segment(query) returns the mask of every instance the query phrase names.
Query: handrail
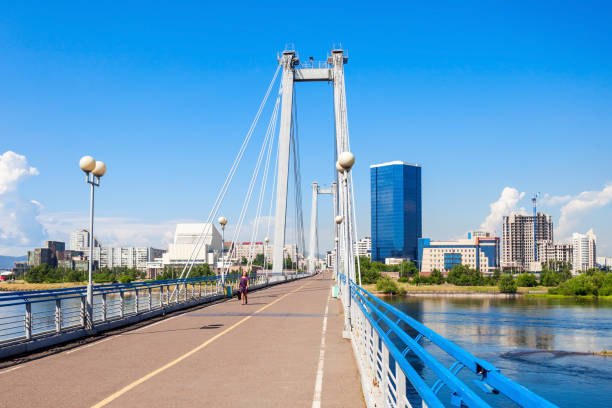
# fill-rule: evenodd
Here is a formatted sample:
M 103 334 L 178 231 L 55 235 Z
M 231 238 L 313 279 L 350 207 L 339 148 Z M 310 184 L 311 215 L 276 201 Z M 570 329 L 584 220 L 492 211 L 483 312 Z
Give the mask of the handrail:
M 351 281 L 350 286 L 351 297 L 359 308 L 351 313 L 360 311 L 375 331 L 412 385 L 429 407 L 444 406 L 436 395 L 443 386 L 447 386 L 455 403 L 471 407 L 491 407 L 466 384 L 456 376 L 463 366 L 480 377 L 480 381 L 475 380 L 482 390 L 496 394 L 500 393 L 521 406 L 551 408 L 557 406 L 501 374 L 494 365 L 473 355 L 398 309 L 385 302 Z M 408 352 L 413 353 L 438 377 L 438 381 L 430 388 L 405 357 Z M 430 341 L 456 361 L 450 369 L 441 364 L 436 358 L 418 343 L 424 337 Z M 398 325 L 402 322 L 418 333 L 414 339 Z M 405 345 L 403 350 L 398 349 L 398 341 Z M 339 274 L 340 281 L 345 282 L 344 276 Z
M 98 331 L 125 324 L 185 307 L 194 304 L 212 301 L 227 296 L 220 276 L 205 276 L 201 277 L 108 284 L 98 284 L 93 286 L 94 301 L 90 313 L 86 306 L 86 286 L 36 291 L 25 291 L 0 293 L 0 358 L 5 357 L 68 340 L 89 335 Z M 253 273 L 248 276 L 253 289 L 309 276 L 309 273 Z M 240 274 L 234 273 L 225 277 L 225 284 L 236 290 Z
M 125 283 L 107 284 L 93 284 L 93 294 L 111 293 L 108 291 L 112 289 L 119 290 L 130 290 L 151 287 L 181 284 L 188 284 L 209 281 L 220 281 L 220 276 L 206 276 L 202 277 L 198 277 L 178 279 L 159 280 L 155 280 Z M 80 294 L 86 292 L 88 286 L 75 286 L 77 287 L 40 290 L 5 292 L 0 292 L 0 302 L 11 300 L 22 299 L 26 301 L 37 298 L 49 298 L 66 297 L 63 295 Z M 238 274 L 226 275 L 226 279 L 234 279 L 238 277 Z M 250 277 L 262 276 L 260 275 L 251 275 Z M 0 307 L 4 305 L 0 303 Z

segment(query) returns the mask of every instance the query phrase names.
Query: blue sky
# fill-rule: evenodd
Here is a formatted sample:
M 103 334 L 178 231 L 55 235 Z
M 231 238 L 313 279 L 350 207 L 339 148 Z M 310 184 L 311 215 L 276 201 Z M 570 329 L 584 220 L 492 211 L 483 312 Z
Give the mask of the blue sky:
M 333 45 L 341 43 L 351 59 L 346 67 L 347 98 L 351 144 L 357 159 L 354 175 L 360 236 L 369 235 L 369 164 L 399 159 L 423 165 L 423 233 L 435 239 L 458 238 L 471 229 L 479 228 L 491 211 L 490 205 L 503 198 L 500 207 L 520 211 L 533 192 L 543 192 L 542 210 L 553 215 L 556 226 L 563 217 L 557 239 L 593 228 L 598 238 L 599 254 L 612 256 L 612 137 L 612 11 L 607 2 L 460 2 L 434 5 L 394 3 L 311 2 L 302 8 L 270 3 L 224 5 L 182 2 L 72 3 L 20 2 L 4 6 L 0 19 L 0 85 L 0 154 L 4 154 L 4 176 L 0 173 L 0 223 L 0 254 L 18 254 L 48 238 L 66 239 L 71 229 L 86 226 L 89 196 L 76 162 L 86 153 L 106 162 L 109 170 L 97 197 L 98 234 L 104 243 L 164 246 L 172 234 L 176 221 L 205 219 L 277 65 L 276 55 L 290 42 L 303 58 L 324 59 Z M 310 182 L 329 183 L 333 175 L 331 85 L 319 83 L 297 84 L 305 222 L 310 212 Z M 222 211 L 231 221 L 236 219 L 270 112 L 268 107 Z M 332 217 L 322 197 L 322 233 Z M 505 187 L 516 190 L 516 199 L 501 194 Z

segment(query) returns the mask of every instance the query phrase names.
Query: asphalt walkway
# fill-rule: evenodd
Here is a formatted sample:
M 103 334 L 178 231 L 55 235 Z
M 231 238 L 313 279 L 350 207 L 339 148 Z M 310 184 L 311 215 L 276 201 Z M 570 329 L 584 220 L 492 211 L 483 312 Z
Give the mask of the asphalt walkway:
M 249 295 L 249 304 L 244 306 L 236 299 L 202 307 L 146 326 L 52 355 L 0 370 L 0 407 L 193 407 L 364 407 L 360 379 L 350 342 L 341 337 L 343 323 L 342 308 L 338 300 L 330 297 L 330 288 L 333 284 L 329 274 L 321 274 L 314 277 L 280 285 L 254 292 Z

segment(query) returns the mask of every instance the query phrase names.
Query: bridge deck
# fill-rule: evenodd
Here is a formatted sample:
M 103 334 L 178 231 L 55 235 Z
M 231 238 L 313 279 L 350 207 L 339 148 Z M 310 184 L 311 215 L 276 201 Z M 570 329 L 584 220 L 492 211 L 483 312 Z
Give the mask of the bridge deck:
M 350 343 L 341 337 L 343 321 L 341 303 L 331 297 L 329 275 L 315 277 L 272 287 L 252 293 L 247 306 L 242 306 L 236 299 L 204 307 L 134 330 L 5 369 L 0 372 L 0 405 L 9 407 L 26 406 L 60 406 L 64 407 L 105 406 L 206 406 L 222 407 L 239 406 L 257 407 L 316 406 L 315 384 L 318 376 L 322 378 L 321 407 L 364 406 L 360 380 Z M 322 331 L 326 307 L 328 307 L 323 363 L 321 368 Z

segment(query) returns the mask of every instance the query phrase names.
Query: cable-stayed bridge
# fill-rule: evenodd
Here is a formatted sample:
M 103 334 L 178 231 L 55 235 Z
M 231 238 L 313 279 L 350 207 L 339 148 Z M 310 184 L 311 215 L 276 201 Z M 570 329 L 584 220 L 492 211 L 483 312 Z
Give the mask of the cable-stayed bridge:
M 94 286 L 92 308 L 86 306 L 86 287 L 34 292 L 14 292 L 0 295 L 0 382 L 3 388 L 2 406 L 267 406 L 470 407 L 511 406 L 546 407 L 556 406 L 503 375 L 495 366 L 471 354 L 360 287 L 360 263 L 353 252 L 357 228 L 352 173 L 355 158 L 350 150 L 344 71 L 348 59 L 342 49 L 333 49 L 324 62 L 302 61 L 292 48 L 279 54 L 277 68 L 204 223 L 204 227 L 178 279 Z M 306 252 L 301 191 L 302 187 L 295 82 L 326 82 L 333 86 L 334 136 L 334 161 L 316 164 L 327 167 L 336 175 L 328 190 L 313 182 L 308 260 L 290 271 L 284 268 L 284 245 L 289 241 L 287 225 L 290 203 L 293 208 L 293 240 L 299 251 Z M 223 229 L 228 219 L 235 219 L 231 242 L 237 242 L 247 221 L 252 197 L 256 195 L 251 244 L 264 237 L 272 246 L 271 271 L 265 259 L 263 270 L 249 275 L 250 294 L 246 305 L 241 305 L 231 294 L 237 289 L 238 277 L 230 272 L 227 260 L 235 248 L 220 251 L 221 272 L 215 277 L 190 277 L 196 258 L 211 225 L 220 217 Z M 318 195 L 332 195 L 335 260 L 333 270 L 320 270 L 318 263 Z M 224 202 L 241 164 L 255 163 L 238 215 L 229 218 Z M 243 160 L 267 104 L 271 99 L 271 114 L 255 161 Z M 258 220 L 267 212 L 265 227 Z M 290 185 L 295 192 L 290 200 Z

